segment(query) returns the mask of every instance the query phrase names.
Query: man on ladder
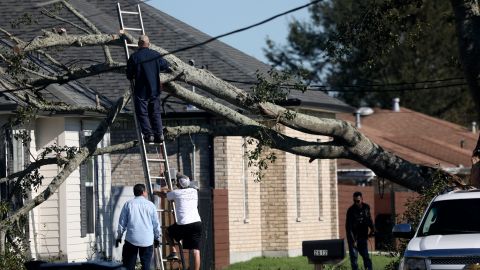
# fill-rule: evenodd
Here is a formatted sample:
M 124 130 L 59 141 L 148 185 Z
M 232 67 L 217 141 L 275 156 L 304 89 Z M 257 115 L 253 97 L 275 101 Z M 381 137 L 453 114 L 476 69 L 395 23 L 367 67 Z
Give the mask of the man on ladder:
M 127 64 L 127 79 L 135 81 L 134 86 L 133 100 L 135 104 L 135 111 L 144 139 L 145 143 L 163 143 L 164 139 L 163 134 L 163 129 L 161 116 L 159 96 L 161 92 L 161 86 L 159 76 L 160 72 L 171 72 L 168 62 L 156 51 L 149 49 L 150 42 L 148 36 L 142 34 L 138 40 L 138 50 L 129 57 Z
M 178 260 L 177 251 L 173 239 L 178 242 L 183 241 L 183 248 L 188 249 L 193 251 L 194 261 L 194 268 L 190 267 L 193 270 L 200 270 L 200 243 L 202 236 L 202 224 L 198 209 L 198 191 L 191 187 L 189 177 L 179 174 L 177 176 L 177 189 L 171 191 L 168 187 L 164 187 L 160 190 L 155 190 L 153 193 L 175 203 L 177 215 L 177 221 L 172 225 L 168 227 L 165 235 L 167 240 L 169 243 L 171 253 L 167 258 L 167 260 Z

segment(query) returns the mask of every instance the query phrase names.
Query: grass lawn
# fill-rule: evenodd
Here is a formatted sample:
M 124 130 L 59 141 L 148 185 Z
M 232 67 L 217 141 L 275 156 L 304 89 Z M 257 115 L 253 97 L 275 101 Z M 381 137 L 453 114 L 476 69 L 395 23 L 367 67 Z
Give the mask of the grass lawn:
M 278 258 L 272 258 L 258 257 L 246 262 L 236 263 L 229 266 L 226 270 L 298 270 L 310 270 L 314 269 L 314 265 L 308 264 L 307 257 L 303 257 L 294 257 L 288 258 L 284 257 Z M 385 267 L 393 258 L 388 256 L 377 255 L 373 255 L 373 269 L 384 269 Z M 323 269 L 338 269 L 347 270 L 351 269 L 348 254 L 347 255 L 340 266 L 336 267 L 328 266 Z M 359 262 L 360 269 L 362 269 L 363 263 L 360 255 Z

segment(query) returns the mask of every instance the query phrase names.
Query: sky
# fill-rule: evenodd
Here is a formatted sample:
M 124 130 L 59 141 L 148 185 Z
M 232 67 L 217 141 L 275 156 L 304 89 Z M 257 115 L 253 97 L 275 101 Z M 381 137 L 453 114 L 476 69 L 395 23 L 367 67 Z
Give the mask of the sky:
M 168 14 L 194 27 L 211 36 L 216 36 L 241 28 L 251 25 L 278 14 L 302 5 L 309 3 L 309 0 L 207 0 L 201 1 L 197 0 L 150 0 L 147 3 Z M 250 29 L 243 32 L 234 34 L 220 39 L 223 42 L 244 52 L 262 61 L 267 62 L 262 49 L 266 47 L 266 40 L 267 36 L 278 44 L 286 44 L 286 40 L 288 32 L 288 24 L 293 18 L 304 20 L 308 18 L 308 8 L 303 9 L 283 16 L 255 28 Z

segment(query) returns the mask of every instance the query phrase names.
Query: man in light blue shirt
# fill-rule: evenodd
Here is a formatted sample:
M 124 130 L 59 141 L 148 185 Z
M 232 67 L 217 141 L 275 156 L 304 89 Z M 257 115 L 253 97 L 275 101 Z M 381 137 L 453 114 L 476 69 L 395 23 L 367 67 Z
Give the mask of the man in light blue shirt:
M 124 232 L 126 231 L 125 243 L 122 252 L 122 261 L 127 270 L 134 270 L 138 254 L 139 255 L 142 267 L 142 270 L 150 270 L 150 265 L 153 253 L 153 246 L 158 247 L 161 235 L 160 226 L 158 219 L 157 211 L 155 205 L 147 199 L 148 195 L 144 184 L 135 184 L 134 191 L 135 198 L 128 201 L 124 204 L 120 215 L 116 241 L 116 247 L 120 243 Z

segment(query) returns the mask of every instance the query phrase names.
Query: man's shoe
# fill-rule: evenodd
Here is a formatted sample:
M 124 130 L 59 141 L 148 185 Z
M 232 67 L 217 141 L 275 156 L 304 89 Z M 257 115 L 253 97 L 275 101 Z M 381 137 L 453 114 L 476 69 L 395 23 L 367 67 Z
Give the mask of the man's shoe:
M 176 253 L 174 252 L 173 252 L 169 254 L 166 259 L 170 261 L 173 260 L 179 260 L 179 259 Z
M 164 141 L 164 135 L 162 134 L 160 135 L 155 135 L 154 138 L 154 143 L 163 143 Z
M 148 144 L 149 143 L 155 142 L 154 141 L 154 136 L 152 135 L 145 135 L 144 138 L 144 142 Z

